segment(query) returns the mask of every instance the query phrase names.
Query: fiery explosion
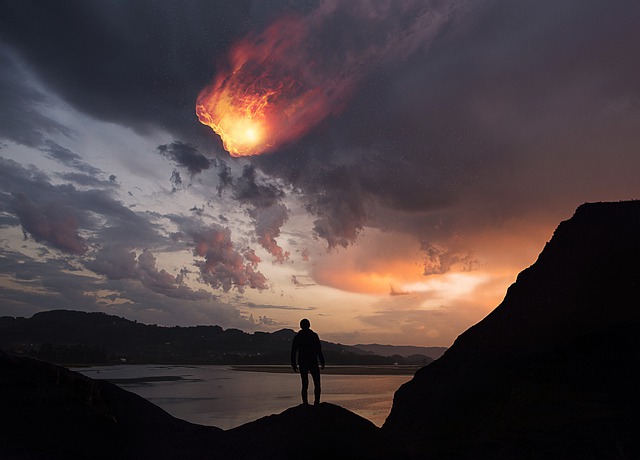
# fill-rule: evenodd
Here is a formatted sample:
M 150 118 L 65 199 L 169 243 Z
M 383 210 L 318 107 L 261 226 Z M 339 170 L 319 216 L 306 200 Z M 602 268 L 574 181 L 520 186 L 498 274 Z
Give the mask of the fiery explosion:
M 228 71 L 219 72 L 212 85 L 202 90 L 197 99 L 196 112 L 200 122 L 212 128 L 221 138 L 225 149 L 234 157 L 257 155 L 273 150 L 300 137 L 321 120 L 338 108 L 337 100 L 341 100 L 349 86 L 347 81 L 336 76 L 330 80 L 317 71 L 317 63 L 310 59 L 308 49 L 304 44 L 308 34 L 307 26 L 300 17 L 286 17 L 269 26 L 261 35 L 247 37 L 232 47 L 229 57 Z

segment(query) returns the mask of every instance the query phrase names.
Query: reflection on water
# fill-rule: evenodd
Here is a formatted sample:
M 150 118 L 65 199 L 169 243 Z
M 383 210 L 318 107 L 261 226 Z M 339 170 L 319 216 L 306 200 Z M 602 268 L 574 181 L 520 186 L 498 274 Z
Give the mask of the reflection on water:
M 195 423 L 229 429 L 271 414 L 278 413 L 300 403 L 300 379 L 298 374 L 236 371 L 227 366 L 122 365 L 74 369 L 93 379 L 107 379 L 125 389 L 141 396 L 159 406 L 174 416 Z M 344 375 L 322 374 L 322 401 L 337 404 L 370 420 L 379 427 L 383 424 L 391 409 L 393 394 L 398 387 L 410 379 L 411 375 Z M 309 391 L 312 395 L 313 383 Z

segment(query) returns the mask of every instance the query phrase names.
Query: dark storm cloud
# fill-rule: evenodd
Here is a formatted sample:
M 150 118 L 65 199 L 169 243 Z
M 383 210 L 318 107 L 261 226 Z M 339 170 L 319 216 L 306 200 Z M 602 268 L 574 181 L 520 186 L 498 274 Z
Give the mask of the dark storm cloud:
M 251 165 L 245 165 L 241 177 L 235 178 L 230 174 L 230 169 L 223 163 L 218 161 L 219 176 L 221 180 L 219 188 L 220 193 L 226 188 L 231 188 L 234 200 L 249 206 L 247 212 L 253 221 L 258 243 L 274 257 L 274 261 L 281 263 L 288 259 L 290 254 L 278 245 L 277 241 L 282 227 L 288 220 L 289 214 L 288 208 L 282 203 L 285 193 L 279 186 L 268 181 L 257 179 L 257 170 Z
M 256 178 L 256 170 L 252 165 L 248 165 L 243 168 L 242 176 L 232 181 L 231 184 L 233 191 L 233 198 L 242 203 L 249 204 L 257 208 L 266 208 L 272 206 L 280 201 L 284 196 L 284 192 L 274 184 L 270 183 L 259 183 Z
M 158 152 L 174 161 L 176 165 L 187 169 L 192 177 L 211 167 L 211 161 L 199 152 L 194 146 L 179 141 L 175 141 L 170 144 L 164 144 L 157 147 Z
M 68 135 L 72 132 L 66 127 L 43 113 L 43 109 L 48 105 L 49 99 L 44 93 L 24 80 L 27 74 L 19 64 L 19 60 L 10 52 L 8 48 L 0 43 L 0 108 L 0 137 L 26 146 L 35 147 L 39 146 L 47 134 L 59 133 Z
M 18 2 L 3 2 L 0 8 L 0 39 L 19 51 L 53 90 L 80 110 L 102 119 L 142 129 L 154 125 L 194 133 L 202 127 L 196 126 L 193 105 L 198 92 L 212 76 L 216 59 L 234 37 L 246 30 L 246 19 L 250 11 L 250 1 L 212 2 L 206 0 L 179 2 L 144 0 L 128 2 L 89 2 L 74 0 L 60 3 L 27 0 Z
M 439 240 L 443 242 L 462 228 L 487 228 L 534 211 L 567 212 L 597 190 L 627 196 L 634 187 L 630 172 L 639 168 L 637 150 L 640 140 L 638 101 L 640 93 L 640 27 L 640 3 L 629 0 L 617 2 L 568 0 L 563 2 L 518 0 L 479 2 L 452 21 L 429 47 L 415 51 L 406 61 L 397 61 L 366 77 L 339 118 L 331 120 L 303 140 L 276 153 L 252 160 L 263 172 L 299 188 L 310 212 L 318 216 L 314 231 L 332 247 L 351 244 L 365 225 L 413 233 L 428 248 Z M 457 250 L 457 264 L 473 258 Z

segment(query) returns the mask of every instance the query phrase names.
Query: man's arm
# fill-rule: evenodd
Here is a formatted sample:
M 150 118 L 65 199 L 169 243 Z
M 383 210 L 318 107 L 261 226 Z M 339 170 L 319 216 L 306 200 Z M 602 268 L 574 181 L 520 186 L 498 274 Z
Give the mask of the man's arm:
M 290 358 L 291 366 L 295 373 L 297 371 L 296 357 L 298 345 L 297 342 L 297 334 L 293 339 L 292 341 L 291 354 Z
M 317 345 L 317 354 L 320 364 L 321 369 L 324 369 L 325 365 L 325 361 L 321 348 L 321 343 L 318 335 L 316 333 Z

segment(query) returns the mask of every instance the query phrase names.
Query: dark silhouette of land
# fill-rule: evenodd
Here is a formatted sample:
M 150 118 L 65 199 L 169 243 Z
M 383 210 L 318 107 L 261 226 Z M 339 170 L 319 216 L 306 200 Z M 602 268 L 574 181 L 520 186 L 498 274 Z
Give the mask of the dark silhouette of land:
M 500 305 L 484 319 L 461 335 L 443 357 L 418 371 L 413 379 L 396 391 L 392 410 L 383 429 L 400 437 L 414 458 L 463 458 L 473 452 L 473 458 L 608 459 L 640 458 L 640 376 L 640 264 L 640 201 L 611 203 L 595 203 L 582 205 L 570 220 L 561 223 L 533 265 L 519 274 Z
M 640 311 L 637 301 L 640 283 L 640 201 L 582 205 L 571 219 L 561 223 L 533 266 L 523 271 L 508 291 L 503 302 L 481 322 L 467 330 L 441 358 L 418 371 L 413 379 L 396 392 L 391 413 L 382 429 L 341 407 L 323 403 L 316 407 L 298 406 L 228 431 L 194 425 L 176 419 L 141 398 L 105 382 L 95 381 L 52 364 L 0 354 L 0 403 L 4 425 L 0 433 L 0 458 L 159 458 L 290 459 L 299 458 L 430 459 L 640 459 L 640 375 Z
M 258 332 L 251 334 L 235 329 L 225 330 L 218 326 L 164 327 L 143 324 L 103 313 L 90 313 L 67 310 L 58 310 L 38 313 L 29 318 L 0 317 L 0 349 L 16 354 L 33 357 L 55 363 L 76 365 L 87 364 L 107 364 L 124 360 L 129 363 L 148 364 L 254 364 L 275 364 L 288 365 L 291 341 L 297 332 L 290 329 L 283 329 L 272 333 Z M 433 360 L 427 356 L 420 355 L 407 358 L 399 356 L 378 356 L 351 346 L 322 341 L 323 350 L 329 362 L 336 365 L 425 365 Z

